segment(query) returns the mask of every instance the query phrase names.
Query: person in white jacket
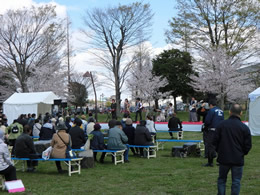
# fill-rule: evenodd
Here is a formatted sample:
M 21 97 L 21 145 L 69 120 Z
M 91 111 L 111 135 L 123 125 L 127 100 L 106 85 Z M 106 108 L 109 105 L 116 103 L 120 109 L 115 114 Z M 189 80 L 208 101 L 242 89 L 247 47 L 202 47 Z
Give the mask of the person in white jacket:
M 0 174 L 3 175 L 4 175 L 6 181 L 8 181 L 17 180 L 16 175 L 16 168 L 14 167 L 10 157 L 8 148 L 6 144 L 4 142 L 4 134 L 1 130 L 0 132 Z
M 156 140 L 156 131 L 154 122 L 151 116 L 149 114 L 147 117 L 146 123 L 146 127 L 149 131 L 152 136 L 153 136 L 154 140 Z

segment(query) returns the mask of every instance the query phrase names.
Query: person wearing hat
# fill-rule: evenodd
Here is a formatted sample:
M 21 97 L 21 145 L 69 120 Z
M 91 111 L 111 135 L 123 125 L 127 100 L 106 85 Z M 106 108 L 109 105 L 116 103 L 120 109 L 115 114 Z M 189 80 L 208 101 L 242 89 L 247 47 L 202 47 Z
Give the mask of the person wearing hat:
M 126 135 L 125 134 L 122 129 L 122 125 L 120 121 L 116 121 L 115 126 L 109 130 L 108 141 L 108 142 L 107 146 L 109 150 L 125 150 L 124 155 L 124 162 L 129 162 L 128 159 L 128 149 L 126 145 L 128 141 L 128 139 Z
M 101 127 L 99 123 L 96 123 L 94 126 L 94 130 L 89 134 L 93 134 L 94 135 L 90 142 L 90 148 L 93 150 L 102 150 L 106 149 L 106 145 L 104 143 L 104 137 L 101 131 L 100 132 Z M 101 156 L 99 161 L 100 163 L 104 163 L 105 154 L 107 153 L 103 152 Z M 97 157 L 97 152 L 92 153 L 94 154 L 94 160 L 97 161 L 96 155 Z
M 57 133 L 54 134 L 52 138 L 51 145 L 53 149 L 52 150 L 51 154 L 51 158 L 66 158 L 66 153 L 67 145 L 70 144 L 71 146 L 70 135 L 67 133 L 66 132 L 67 128 L 64 122 L 62 121 L 60 121 L 57 126 L 56 129 L 57 129 Z M 62 169 L 60 161 L 55 161 L 57 169 L 59 173 L 62 173 Z
M 134 145 L 135 132 L 135 128 L 132 125 L 133 121 L 132 123 L 132 119 L 128 118 L 127 118 L 125 122 L 125 127 L 123 129 L 124 132 L 128 138 L 128 144 L 133 145 Z M 130 148 L 133 154 L 136 155 L 138 153 L 136 149 L 137 148 L 130 147 L 132 148 Z
M 11 160 L 8 149 L 7 145 L 4 142 L 4 132 L 2 131 L 0 131 L 0 174 L 3 175 L 4 175 L 6 181 L 8 181 L 17 180 L 16 175 L 16 169 L 13 165 L 13 162 Z

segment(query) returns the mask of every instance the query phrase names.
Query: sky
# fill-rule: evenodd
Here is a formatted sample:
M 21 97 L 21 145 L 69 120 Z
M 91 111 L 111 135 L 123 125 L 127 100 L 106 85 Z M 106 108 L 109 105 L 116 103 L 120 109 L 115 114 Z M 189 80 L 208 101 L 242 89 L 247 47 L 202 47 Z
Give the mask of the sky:
M 58 16 L 63 17 L 69 16 L 71 21 L 72 46 L 76 49 L 75 54 L 72 60 L 74 65 L 74 70 L 79 72 L 94 71 L 98 71 L 102 69 L 101 67 L 97 67 L 90 64 L 90 57 L 87 51 L 83 51 L 76 48 L 82 48 L 82 42 L 78 41 L 81 36 L 79 29 L 84 27 L 82 19 L 86 11 L 95 8 L 107 8 L 105 7 L 121 4 L 127 4 L 137 2 L 133 0 L 69 0 L 52 0 L 54 1 L 46 0 L 0 0 L 1 7 L 0 8 L 0 14 L 4 13 L 8 9 L 15 9 L 23 7 L 28 7 L 32 5 L 36 5 L 34 6 L 50 3 L 56 5 L 56 11 Z M 153 49 L 154 54 L 156 55 L 163 51 L 164 49 L 168 49 L 170 46 L 166 43 L 164 34 L 165 30 L 169 28 L 168 22 L 176 13 L 174 8 L 175 4 L 175 0 L 163 0 L 165 1 L 157 0 L 143 0 L 143 3 L 149 3 L 154 14 L 152 31 L 151 34 L 151 38 L 148 43 Z M 98 99 L 103 92 L 106 98 L 114 94 L 114 90 L 106 88 L 101 86 L 97 91 L 97 95 Z M 122 99 L 126 98 L 130 98 L 130 93 L 128 93 L 123 91 L 122 95 Z M 94 98 L 92 92 L 89 96 L 90 99 Z

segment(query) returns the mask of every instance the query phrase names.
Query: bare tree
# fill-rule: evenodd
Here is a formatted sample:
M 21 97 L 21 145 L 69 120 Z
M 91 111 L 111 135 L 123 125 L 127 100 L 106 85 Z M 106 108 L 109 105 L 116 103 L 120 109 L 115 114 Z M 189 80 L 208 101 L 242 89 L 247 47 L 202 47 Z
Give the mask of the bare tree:
M 16 81 L 12 78 L 12 75 L 7 72 L 4 68 L 0 68 L 0 99 L 1 104 L 3 102 L 15 92 L 16 92 L 17 85 Z
M 227 54 L 225 49 L 216 48 L 206 51 L 208 52 L 201 52 L 201 59 L 197 63 L 198 70 L 199 74 L 198 76 L 192 76 L 193 82 L 190 84 L 198 91 L 214 94 L 216 94 L 218 99 L 220 100 L 220 105 L 223 110 L 224 106 L 224 101 L 227 100 L 231 102 L 237 102 L 242 101 L 247 99 L 248 93 L 252 90 L 252 86 L 248 80 L 248 75 L 240 72 L 237 70 L 241 67 L 241 63 L 238 61 L 233 61 L 232 57 Z
M 176 43 L 184 43 L 193 49 L 206 50 L 212 47 L 221 47 L 225 48 L 229 55 L 239 57 L 242 64 L 250 63 L 249 59 L 253 59 L 254 56 L 258 56 L 260 51 L 259 42 L 260 7 L 260 2 L 253 0 L 177 0 L 178 4 L 177 5 L 178 15 L 169 21 L 170 29 L 166 33 L 168 41 Z
M 132 60 L 122 62 L 123 57 L 126 53 L 126 50 L 148 39 L 150 34 L 152 14 L 149 4 L 143 4 L 138 2 L 127 5 L 119 5 L 115 7 L 111 7 L 104 9 L 99 9 L 97 8 L 87 12 L 83 20 L 89 31 L 83 30 L 84 35 L 92 40 L 91 45 L 97 52 L 93 54 L 98 58 L 98 62 L 104 66 L 110 73 L 112 73 L 115 90 L 117 107 L 117 112 L 120 112 L 121 90 L 125 80 L 126 76 L 132 65 Z
M 1 25 L 0 30 L 0 66 L 5 67 L 6 70 L 11 73 L 13 77 L 17 80 L 22 91 L 25 92 L 29 91 L 27 83 L 28 79 L 39 69 L 43 67 L 47 64 L 51 64 L 54 58 L 61 58 L 62 52 L 60 51 L 63 45 L 65 40 L 63 22 L 56 17 L 55 7 L 50 5 L 44 5 L 46 6 L 38 7 L 25 8 L 18 10 L 10 10 L 0 16 L 0 21 Z

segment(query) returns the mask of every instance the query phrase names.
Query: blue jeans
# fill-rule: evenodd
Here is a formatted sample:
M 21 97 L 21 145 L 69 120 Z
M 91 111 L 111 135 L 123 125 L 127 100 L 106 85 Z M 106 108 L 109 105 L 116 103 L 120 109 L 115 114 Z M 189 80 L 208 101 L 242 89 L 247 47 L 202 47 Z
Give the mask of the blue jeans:
M 224 165 L 220 164 L 219 167 L 218 187 L 218 195 L 225 195 L 226 182 L 228 173 L 231 168 L 232 179 L 231 194 L 232 195 L 238 195 L 240 192 L 240 183 L 242 176 L 243 170 L 243 166 L 238 166 Z
M 127 161 L 128 161 L 128 155 L 129 149 L 128 146 L 124 153 L 124 160 Z

